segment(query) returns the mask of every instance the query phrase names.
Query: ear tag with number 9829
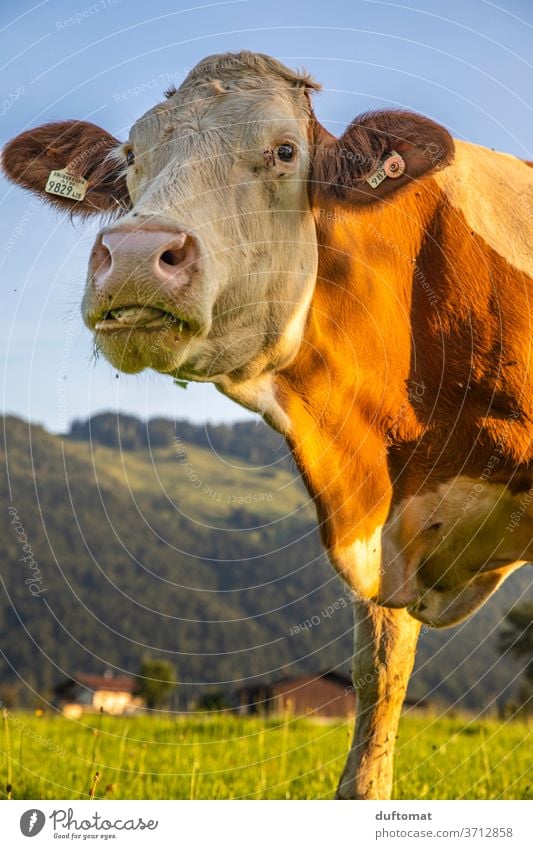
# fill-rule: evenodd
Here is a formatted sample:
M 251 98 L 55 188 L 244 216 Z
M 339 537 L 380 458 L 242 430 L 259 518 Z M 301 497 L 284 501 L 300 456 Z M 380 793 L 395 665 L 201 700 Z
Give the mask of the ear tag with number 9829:
M 51 171 L 48 178 L 45 188 L 45 192 L 78 201 L 84 199 L 87 189 L 88 181 L 81 177 L 77 177 L 71 174 L 65 169 Z

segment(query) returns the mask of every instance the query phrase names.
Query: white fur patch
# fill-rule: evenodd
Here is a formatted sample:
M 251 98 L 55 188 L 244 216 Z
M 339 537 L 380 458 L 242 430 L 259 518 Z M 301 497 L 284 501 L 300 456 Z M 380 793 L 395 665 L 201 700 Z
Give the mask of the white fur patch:
M 226 376 L 221 376 L 214 380 L 216 387 L 234 401 L 266 418 L 269 424 L 282 434 L 288 435 L 291 429 L 291 421 L 276 398 L 274 378 L 273 374 L 264 374 L 245 382 L 234 385 Z
M 331 558 L 337 570 L 355 593 L 360 597 L 366 599 L 373 599 L 378 595 L 379 591 L 382 566 L 382 528 L 378 527 L 368 539 L 357 540 L 349 546 L 335 549 L 331 554 Z
M 533 558 L 533 493 L 528 492 L 514 495 L 502 484 L 493 484 L 465 477 L 439 485 L 435 490 L 406 499 L 396 506 L 383 529 L 383 573 L 379 601 L 394 606 L 408 606 L 418 618 L 435 625 L 449 625 L 468 615 L 478 608 L 509 573 Z
M 335 567 L 358 596 L 391 607 L 406 607 L 415 618 L 437 627 L 451 626 L 475 612 L 512 571 L 533 559 L 533 490 L 513 496 L 504 485 L 482 482 L 478 479 L 459 477 L 427 492 L 404 500 L 394 508 L 385 525 L 377 528 L 368 540 L 358 540 L 348 547 L 335 549 L 331 555 Z
M 469 229 L 477 234 L 501 256 L 518 269 L 528 274 L 533 275 L 533 254 L 531 248 L 533 237 L 533 169 L 515 157 L 504 153 L 495 152 L 483 147 L 455 140 L 456 150 L 455 158 L 450 166 L 436 173 L 434 177 L 452 205 L 464 214 Z

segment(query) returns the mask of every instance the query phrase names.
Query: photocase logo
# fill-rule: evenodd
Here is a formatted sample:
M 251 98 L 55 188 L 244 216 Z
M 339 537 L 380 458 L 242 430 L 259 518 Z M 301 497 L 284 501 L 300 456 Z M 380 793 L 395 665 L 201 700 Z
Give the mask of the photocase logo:
M 20 821 L 20 828 L 23 835 L 27 837 L 33 837 L 40 833 L 45 824 L 46 818 L 44 813 L 37 809 L 30 809 L 22 814 Z

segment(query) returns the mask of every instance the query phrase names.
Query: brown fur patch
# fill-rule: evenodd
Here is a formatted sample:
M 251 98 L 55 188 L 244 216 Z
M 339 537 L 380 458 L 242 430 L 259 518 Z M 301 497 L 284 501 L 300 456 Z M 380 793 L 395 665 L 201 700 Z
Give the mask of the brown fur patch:
M 297 358 L 276 377 L 279 398 L 292 423 L 291 444 L 298 464 L 317 505 L 325 546 L 344 547 L 359 539 L 368 539 L 385 520 L 389 507 L 408 495 L 431 488 L 460 474 L 478 480 L 488 467 L 490 482 L 507 484 L 511 491 L 527 489 L 533 482 L 533 400 L 530 359 L 530 316 L 525 291 L 532 281 L 471 232 L 460 211 L 450 208 L 436 182 L 430 178 L 420 185 L 408 187 L 391 203 L 315 210 L 320 251 L 318 278 L 304 340 Z

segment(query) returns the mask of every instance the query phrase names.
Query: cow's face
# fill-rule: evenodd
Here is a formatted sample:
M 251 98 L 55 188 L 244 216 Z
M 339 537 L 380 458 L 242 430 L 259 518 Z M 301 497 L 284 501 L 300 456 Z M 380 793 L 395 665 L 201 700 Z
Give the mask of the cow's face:
M 84 320 L 94 333 L 98 349 L 118 368 L 131 373 L 148 368 L 186 378 L 216 381 L 228 376 L 236 382 L 279 368 L 293 357 L 299 347 L 316 277 L 318 247 L 310 199 L 320 209 L 331 202 L 352 204 L 379 200 L 391 190 L 392 179 L 371 190 L 364 180 L 390 150 L 403 152 L 407 168 L 404 176 L 394 182 L 394 189 L 435 166 L 434 154 L 445 131 L 417 115 L 390 113 L 373 114 L 353 123 L 339 140 L 318 126 L 310 105 L 309 91 L 317 87 L 307 76 L 294 73 L 273 59 L 258 54 L 242 53 L 208 57 L 191 72 L 181 87 L 133 124 L 128 142 L 122 145 L 105 131 L 85 122 L 60 122 L 28 131 L 10 142 L 4 151 L 3 165 L 8 176 L 50 202 L 79 214 L 114 213 L 115 221 L 100 231 L 92 250 L 83 307 Z M 43 191 L 51 170 L 64 169 L 87 180 L 88 192 L 77 202 Z
M 117 150 L 126 178 L 131 211 L 99 233 L 92 252 L 83 307 L 84 320 L 95 333 L 98 347 L 115 366 L 130 373 L 148 367 L 178 376 L 207 379 L 230 373 L 244 376 L 260 368 L 276 366 L 291 357 L 299 339 L 316 274 L 317 248 L 307 189 L 310 153 L 308 135 L 310 109 L 304 80 L 294 75 L 262 72 L 213 57 L 203 62 L 179 89 L 137 121 L 131 129 L 129 140 Z

